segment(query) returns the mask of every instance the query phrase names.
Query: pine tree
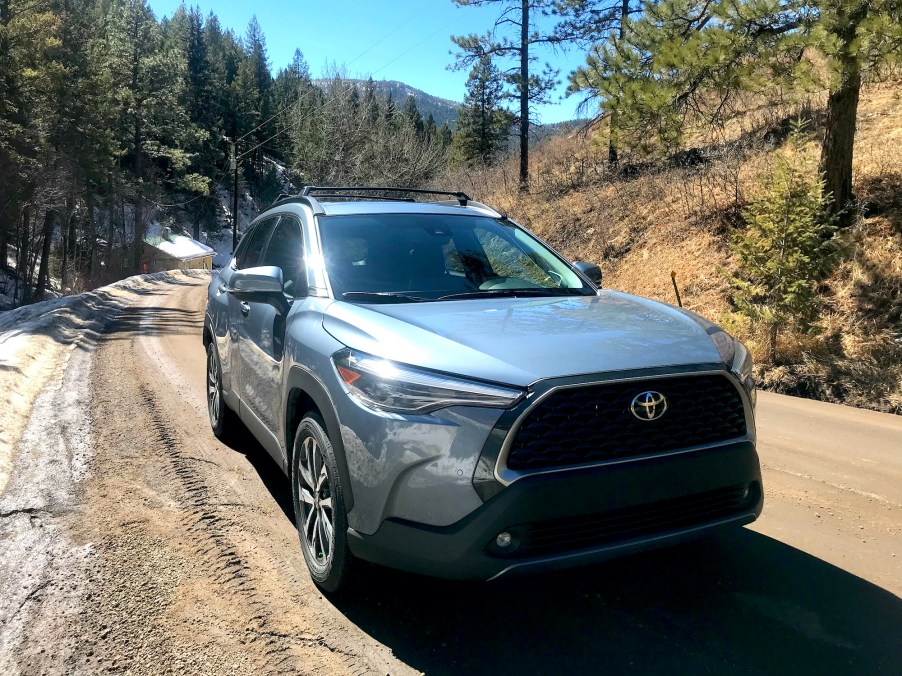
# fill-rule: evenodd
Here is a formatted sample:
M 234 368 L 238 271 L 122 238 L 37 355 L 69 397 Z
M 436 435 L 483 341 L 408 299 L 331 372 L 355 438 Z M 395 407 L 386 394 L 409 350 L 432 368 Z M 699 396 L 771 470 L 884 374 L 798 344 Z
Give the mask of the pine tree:
M 467 83 L 467 93 L 462 107 L 458 110 L 457 131 L 455 138 L 455 156 L 458 160 L 468 164 L 490 165 L 505 146 L 513 120 L 513 115 L 499 106 L 504 98 L 504 85 L 500 72 L 494 65 L 490 57 L 485 55 L 472 68 Z
M 199 132 L 191 123 L 184 105 L 185 77 L 187 66 L 184 56 L 171 44 L 164 42 L 162 30 L 145 0 L 117 0 L 111 6 L 108 26 L 103 45 L 104 61 L 101 65 L 119 111 L 118 143 L 134 178 L 133 193 L 133 216 L 134 270 L 139 268 L 140 243 L 146 232 L 147 200 L 156 182 L 171 189 L 185 189 L 205 193 L 209 190 L 209 179 L 190 171 L 191 153 L 185 150 Z
M 780 156 L 773 173 L 762 187 L 762 193 L 751 201 L 743 212 L 746 225 L 734 238 L 733 251 L 738 263 L 738 272 L 730 278 L 734 289 L 733 301 L 738 311 L 753 321 L 762 323 L 768 330 L 768 357 L 773 364 L 778 358 L 778 335 L 781 330 L 792 327 L 808 330 L 818 314 L 820 297 L 815 284 L 829 272 L 840 250 L 835 235 L 836 230 L 835 219 L 828 212 L 829 198 L 823 194 L 823 182 L 803 162 L 800 128 L 795 128 L 788 147 Z
M 423 119 L 418 107 L 415 99 L 412 95 L 408 95 L 404 107 L 403 113 L 408 122 L 417 133 L 417 134 L 422 135 L 425 129 Z
M 531 51 L 533 46 L 541 44 L 556 44 L 558 40 L 553 31 L 542 33 L 536 29 L 536 18 L 555 9 L 554 0 L 453 0 L 457 4 L 463 6 L 495 6 L 501 12 L 495 26 L 509 25 L 515 27 L 516 33 L 513 37 L 505 36 L 497 37 L 493 30 L 482 36 L 476 34 L 452 37 L 453 42 L 460 48 L 454 68 L 460 69 L 472 66 L 484 57 L 506 59 L 514 59 L 516 63 L 504 71 L 506 82 L 514 89 L 510 97 L 519 100 L 519 115 L 518 119 L 520 144 L 519 185 L 521 192 L 529 189 L 529 148 L 530 108 L 531 104 L 546 103 L 548 94 L 557 82 L 558 72 L 547 64 L 542 72 L 538 73 L 534 69 L 537 59 Z
M 646 4 L 642 16 L 628 23 L 624 35 L 610 35 L 589 53 L 586 65 L 570 75 L 570 91 L 586 92 L 599 100 L 601 110 L 621 116 L 617 127 L 668 148 L 680 145 L 688 117 L 712 126 L 724 124 L 738 109 L 734 104 L 742 93 L 828 87 L 829 93 L 820 164 L 831 211 L 849 223 L 852 181 L 852 165 L 857 107 L 863 71 L 889 59 L 898 59 L 902 33 L 902 3 L 898 0 L 822 0 L 816 4 L 775 0 L 712 0 L 666 0 L 655 4 Z M 828 74 L 825 83 L 806 55 L 809 50 L 827 56 Z
M 437 131 L 437 126 L 433 115 L 430 111 L 427 115 L 423 124 L 424 129 L 423 134 L 425 138 L 435 138 Z
M 642 11 L 643 3 L 638 0 L 557 0 L 552 12 L 561 18 L 554 31 L 559 43 L 574 43 L 584 48 L 588 48 L 609 38 L 615 36 L 622 42 L 625 38 L 631 17 Z M 615 168 L 619 162 L 618 139 L 618 122 L 620 106 L 616 99 L 611 99 L 603 112 L 608 118 L 610 131 L 608 145 L 608 164 Z M 584 104 L 592 101 L 591 96 Z
M 268 95 L 272 80 L 264 35 L 257 20 L 254 16 L 249 23 L 244 44 L 246 58 L 240 63 L 234 83 L 238 113 L 238 127 L 239 135 L 243 135 L 255 130 L 248 138 L 247 145 L 252 146 L 263 143 L 275 133 L 274 125 L 266 121 L 272 116 L 272 112 Z M 254 130 L 262 124 L 261 128 Z

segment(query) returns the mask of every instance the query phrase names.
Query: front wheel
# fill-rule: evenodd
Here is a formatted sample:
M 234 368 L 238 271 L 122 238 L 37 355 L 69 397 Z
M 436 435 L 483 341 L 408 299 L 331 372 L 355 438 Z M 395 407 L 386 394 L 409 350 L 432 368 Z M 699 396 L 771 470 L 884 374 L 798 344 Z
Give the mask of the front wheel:
M 343 498 L 343 489 L 335 460 L 333 448 L 321 419 L 316 413 L 308 413 L 297 428 L 292 455 L 292 487 L 295 517 L 302 550 L 313 581 L 325 592 L 336 592 L 347 583 L 352 556 L 347 545 L 347 520 Z

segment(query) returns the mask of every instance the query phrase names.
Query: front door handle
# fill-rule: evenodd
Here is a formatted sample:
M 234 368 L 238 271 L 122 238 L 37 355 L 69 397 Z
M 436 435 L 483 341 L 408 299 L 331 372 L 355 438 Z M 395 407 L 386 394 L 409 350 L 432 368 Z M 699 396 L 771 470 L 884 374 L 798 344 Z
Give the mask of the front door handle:
M 241 312 L 243 316 L 247 316 L 249 313 L 251 308 L 249 303 L 247 302 L 241 302 L 240 304 Z

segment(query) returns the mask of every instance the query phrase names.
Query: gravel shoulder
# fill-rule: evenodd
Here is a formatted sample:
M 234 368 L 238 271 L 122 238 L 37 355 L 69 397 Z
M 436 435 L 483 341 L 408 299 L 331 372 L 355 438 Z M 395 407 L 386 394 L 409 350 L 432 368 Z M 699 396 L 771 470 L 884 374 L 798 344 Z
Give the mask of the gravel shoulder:
M 161 283 L 131 299 L 89 349 L 74 351 L 63 372 L 37 394 L 0 507 L 0 583 L 7 592 L 0 597 L 0 673 L 287 673 L 334 674 L 621 672 L 664 671 L 770 673 L 802 669 L 835 673 L 897 673 L 902 667 L 902 499 L 902 419 L 764 394 L 757 410 L 766 493 L 764 516 L 752 527 L 686 545 L 566 573 L 473 585 L 438 581 L 366 566 L 354 593 L 334 600 L 323 597 L 309 581 L 293 527 L 288 481 L 247 434 L 226 447 L 209 433 L 204 401 L 204 358 L 200 340 L 205 280 L 184 278 Z

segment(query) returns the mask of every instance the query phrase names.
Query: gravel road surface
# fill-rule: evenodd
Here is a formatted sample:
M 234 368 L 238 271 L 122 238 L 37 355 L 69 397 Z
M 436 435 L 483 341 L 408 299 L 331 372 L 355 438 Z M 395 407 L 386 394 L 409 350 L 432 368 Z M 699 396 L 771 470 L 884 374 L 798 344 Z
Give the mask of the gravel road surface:
M 682 546 L 564 573 L 479 584 L 449 583 L 366 566 L 358 590 L 344 599 L 326 599 L 309 581 L 294 528 L 289 485 L 279 469 L 248 435 L 228 448 L 209 432 L 204 399 L 204 355 L 201 341 L 205 280 L 187 279 L 160 285 L 140 295 L 96 341 L 75 352 L 61 377 L 38 396 L 0 506 L 0 673 L 304 673 L 308 674 L 725 672 L 902 673 L 902 418 L 764 393 L 759 398 L 758 424 L 766 493 L 764 514 L 752 527 Z

